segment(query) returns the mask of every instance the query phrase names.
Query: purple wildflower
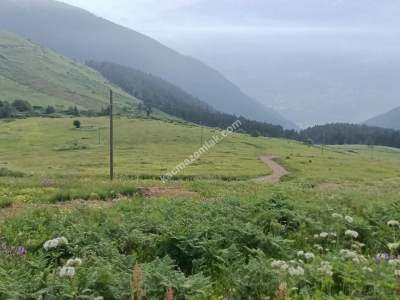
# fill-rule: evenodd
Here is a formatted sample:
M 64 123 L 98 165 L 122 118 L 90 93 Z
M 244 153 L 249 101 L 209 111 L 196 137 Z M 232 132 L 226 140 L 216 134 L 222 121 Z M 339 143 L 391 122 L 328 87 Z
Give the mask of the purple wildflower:
M 17 249 L 17 255 L 20 256 L 25 256 L 27 255 L 27 251 L 25 247 L 21 246 L 20 245 Z

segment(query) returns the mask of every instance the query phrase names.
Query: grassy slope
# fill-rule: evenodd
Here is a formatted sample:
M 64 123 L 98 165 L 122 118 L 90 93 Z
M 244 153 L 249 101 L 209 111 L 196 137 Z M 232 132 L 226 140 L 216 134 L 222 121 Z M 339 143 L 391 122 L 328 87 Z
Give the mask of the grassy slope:
M 0 89 L 1 91 L 0 100 L 12 101 L 16 99 L 21 99 L 29 101 L 34 105 L 44 105 L 62 106 L 66 108 L 71 105 L 75 105 L 82 109 L 89 109 L 98 110 L 107 105 L 108 90 L 112 87 L 115 92 L 115 101 L 121 105 L 136 103 L 139 101 L 108 83 L 102 76 L 95 71 L 83 65 L 77 63 L 48 49 L 36 45 L 27 40 L 18 37 L 13 34 L 0 31 Z
M 89 175 L 93 176 L 107 174 L 108 154 L 108 118 L 80 118 L 83 129 L 75 130 L 72 124 L 72 119 L 67 118 L 55 119 L 30 118 L 7 123 L 3 122 L 0 131 L 1 140 L 0 161 L 0 166 L 5 164 L 11 169 L 18 170 L 28 173 L 45 176 Z M 190 124 L 171 123 L 163 121 L 117 118 L 115 122 L 115 135 L 116 153 L 115 165 L 117 174 L 122 175 L 141 176 L 159 176 L 170 170 L 200 147 L 201 137 L 201 128 Z M 255 144 L 250 137 L 242 135 L 235 135 L 226 139 L 218 146 L 186 170 L 181 175 L 247 177 L 263 175 L 269 172 L 262 163 L 257 160 L 257 156 L 261 154 L 266 143 L 261 139 Z M 204 142 L 220 131 L 204 128 Z M 67 150 L 72 148 L 87 148 L 79 150 Z M 100 145 L 99 140 L 98 128 L 100 128 Z M 46 159 L 37 159 L 42 157 Z

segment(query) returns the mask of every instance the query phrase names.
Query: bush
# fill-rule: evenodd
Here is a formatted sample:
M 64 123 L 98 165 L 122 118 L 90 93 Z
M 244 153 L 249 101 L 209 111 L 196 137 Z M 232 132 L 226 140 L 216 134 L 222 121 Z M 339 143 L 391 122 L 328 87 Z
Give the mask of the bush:
M 0 198 L 0 209 L 7 208 L 12 206 L 12 200 L 8 198 Z
M 48 105 L 45 111 L 45 114 L 54 114 L 56 112 L 55 108 L 49 105 L 49 107 Z
M 24 100 L 16 99 L 12 104 L 16 111 L 21 112 L 30 112 L 32 111 L 32 107 L 30 103 Z
M 5 101 L 0 101 L 0 118 L 9 118 L 13 116 L 14 114 L 14 110 L 12 106 L 11 106 L 9 102 Z
M 78 129 L 81 128 L 81 122 L 78 120 L 74 120 L 73 122 L 73 126 Z
M 13 171 L 8 169 L 8 168 L 3 167 L 1 168 L 0 169 L 0 177 L 23 177 L 26 175 L 22 172 L 18 171 Z

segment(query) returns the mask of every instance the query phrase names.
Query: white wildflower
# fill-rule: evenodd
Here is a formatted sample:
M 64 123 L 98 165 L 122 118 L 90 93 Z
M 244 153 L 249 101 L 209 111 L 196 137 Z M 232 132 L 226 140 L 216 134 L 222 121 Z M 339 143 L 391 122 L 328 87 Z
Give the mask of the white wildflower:
M 345 235 L 348 236 L 352 237 L 353 238 L 357 238 L 359 236 L 358 232 L 351 230 L 346 230 Z
M 318 234 L 314 234 L 314 238 L 317 239 L 319 239 L 320 235 Z
M 387 244 L 388 248 L 391 250 L 395 250 L 399 248 L 400 246 L 400 242 L 396 242 L 398 243 L 391 243 Z
M 343 219 L 343 215 L 342 215 L 338 213 L 333 213 L 332 216 L 333 218 L 342 219 Z
M 290 267 L 288 270 L 289 275 L 294 276 L 300 276 L 304 275 L 304 269 L 302 267 L 298 266 L 296 267 Z
M 43 246 L 46 251 L 50 250 L 51 249 L 57 248 L 58 246 L 58 242 L 55 240 L 49 240 L 45 242 Z
M 396 277 L 400 277 L 400 270 L 395 270 L 394 272 Z
M 317 244 L 314 244 L 314 248 L 315 248 L 320 251 L 324 250 L 324 249 L 321 245 Z
M 330 232 L 329 235 L 330 236 L 336 238 L 337 236 L 338 235 L 334 232 Z
M 53 249 L 54 249 L 61 246 L 66 245 L 68 244 L 68 240 L 64 237 L 60 237 L 50 240 L 46 241 L 43 246 L 46 251 Z
M 332 276 L 333 274 L 333 272 L 332 267 L 328 261 L 322 261 L 321 263 L 321 267 L 317 269 L 321 272 L 329 276 Z
M 387 262 L 391 265 L 400 265 L 400 259 L 392 259 Z
M 65 266 L 61 268 L 59 274 L 60 277 L 67 277 L 71 278 L 75 276 L 75 269 L 76 268 L 72 267 Z
M 400 222 L 395 220 L 391 220 L 387 222 L 387 225 L 390 226 L 399 226 L 400 228 Z
M 271 262 L 271 267 L 279 269 L 284 270 L 288 269 L 289 266 L 288 265 L 285 261 L 277 260 L 275 260 Z
M 353 223 L 353 221 L 354 221 L 352 217 L 348 216 L 345 216 L 345 220 L 349 223 Z
M 69 259 L 66 264 L 65 266 L 70 267 L 77 267 L 81 266 L 82 262 L 83 261 L 79 258 L 75 258 L 73 259 Z
M 304 251 L 298 251 L 297 254 L 298 257 L 300 257 L 304 256 Z
M 330 235 L 326 232 L 322 232 L 318 235 L 322 238 L 326 238 Z
M 311 260 L 315 258 L 315 255 L 312 253 L 308 252 L 304 254 L 305 259 L 307 260 Z
M 370 272 L 370 273 L 374 271 L 369 267 L 363 267 L 362 270 L 366 272 Z
M 357 258 L 358 254 L 356 252 L 345 249 L 341 249 L 343 250 L 340 250 L 340 254 L 341 254 L 343 258 L 348 259 L 350 259 Z

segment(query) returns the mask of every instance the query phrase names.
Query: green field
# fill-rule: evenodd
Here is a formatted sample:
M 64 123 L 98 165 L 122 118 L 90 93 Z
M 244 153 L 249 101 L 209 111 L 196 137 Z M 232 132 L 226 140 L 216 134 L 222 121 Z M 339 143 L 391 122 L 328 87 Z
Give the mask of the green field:
M 354 146 L 330 146 L 322 149 L 283 139 L 255 138 L 240 133 L 229 136 L 171 181 L 164 184 L 157 178 L 170 170 L 200 148 L 201 140 L 206 141 L 221 131 L 177 121 L 121 118 L 115 119 L 115 182 L 108 181 L 108 124 L 106 118 L 80 118 L 82 129 L 75 129 L 70 118 L 49 119 L 31 118 L 0 123 L 0 241 L 8 247 L 24 246 L 28 252 L 24 257 L 0 251 L 0 299 L 94 299 L 101 296 L 105 299 L 127 299 L 143 290 L 147 295 L 142 299 L 163 299 L 168 289 L 172 289 L 177 299 L 390 299 L 398 299 L 399 279 L 395 274 L 400 264 L 394 257 L 400 254 L 399 227 L 386 224 L 389 220 L 400 221 L 400 152 L 394 149 L 375 147 L 372 156 L 368 147 Z M 258 183 L 251 179 L 272 173 L 259 159 L 260 155 L 271 155 L 291 173 L 278 184 Z M 60 277 L 61 268 L 73 257 L 81 258 L 82 262 L 73 278 Z M 52 250 L 44 250 L 45 241 L 66 236 L 68 243 Z M 375 260 L 378 253 L 386 253 L 393 258 Z M 151 194 L 142 192 L 155 189 L 162 192 Z

